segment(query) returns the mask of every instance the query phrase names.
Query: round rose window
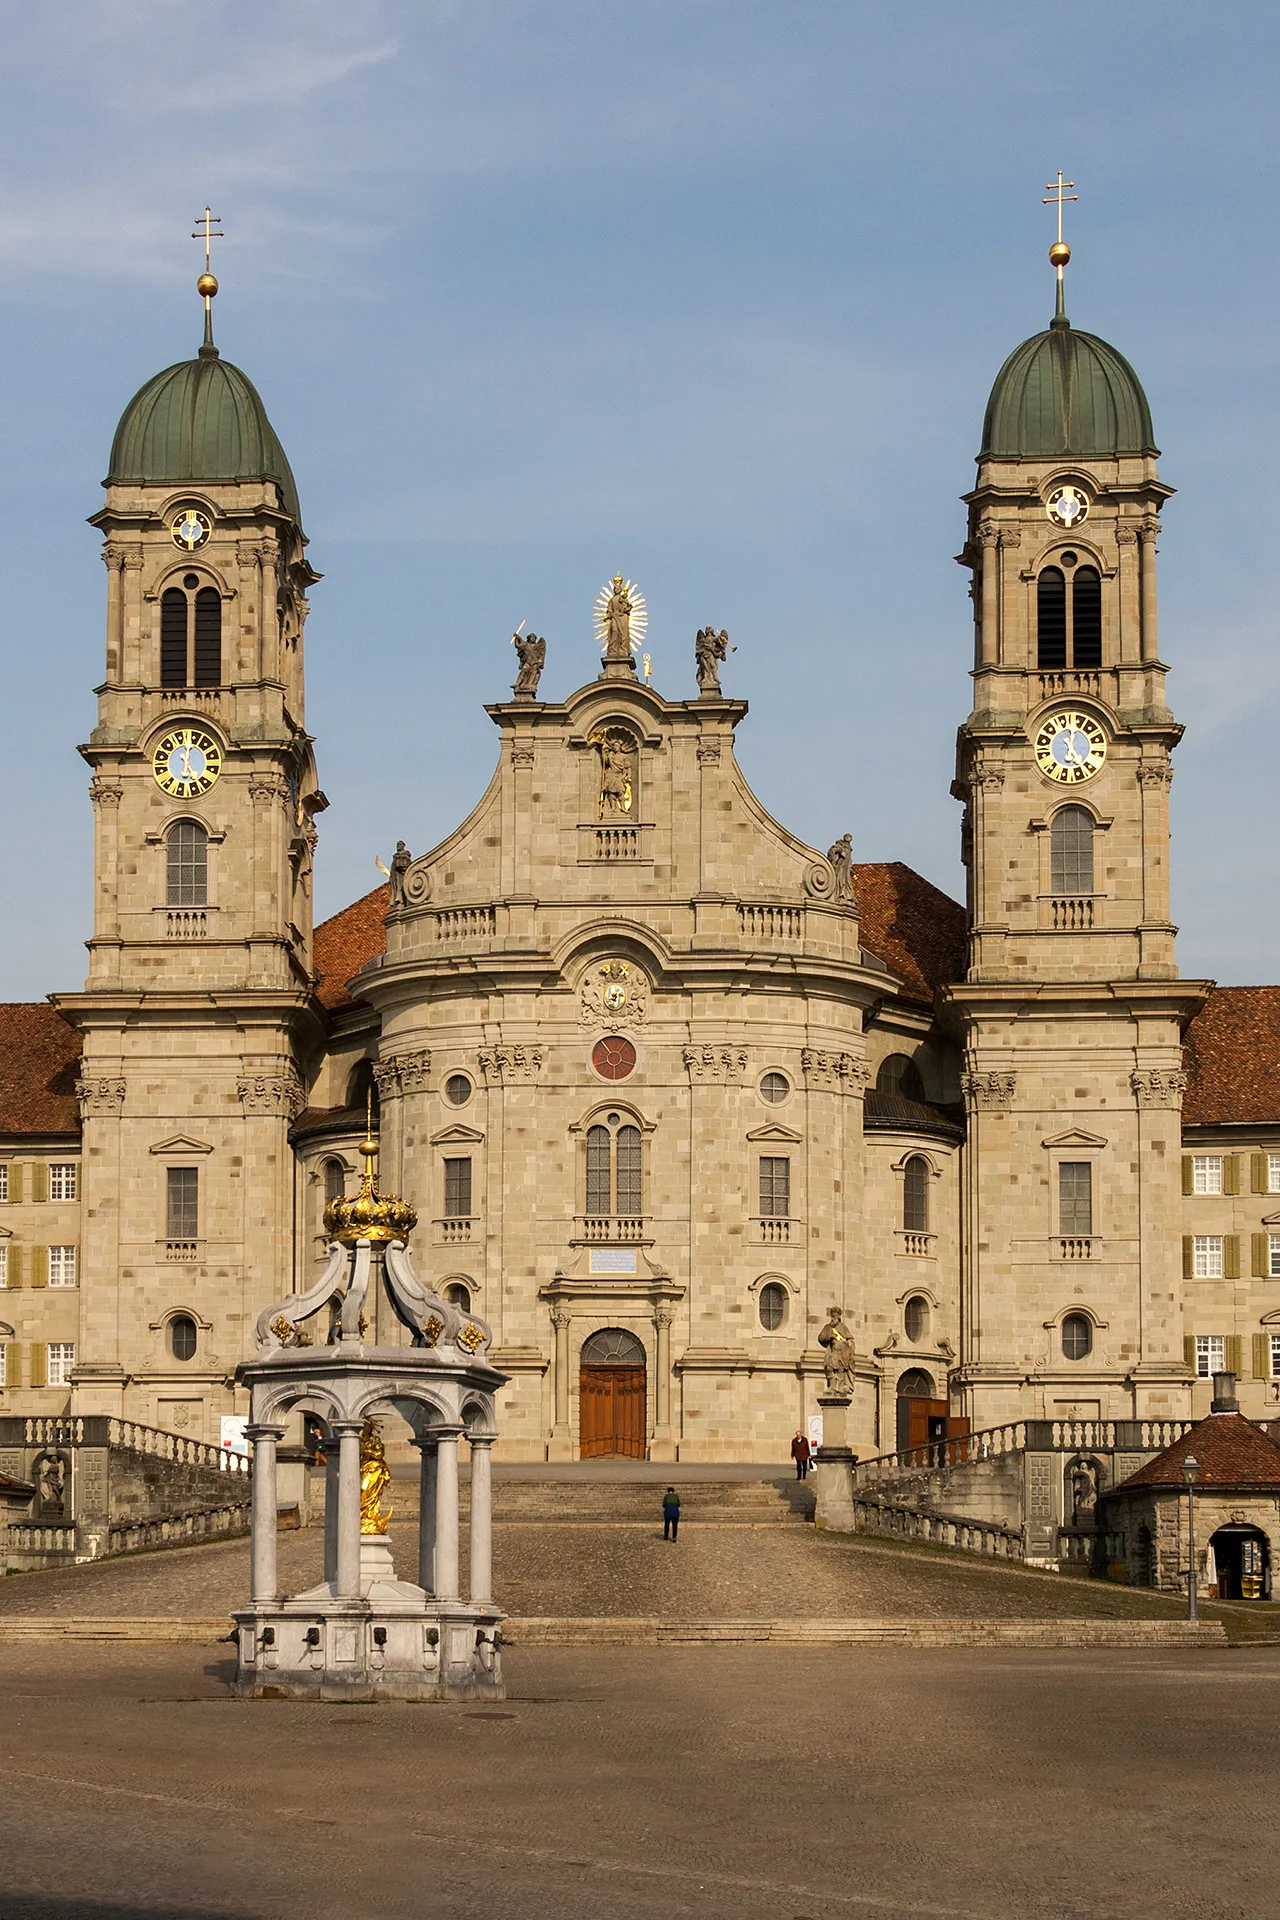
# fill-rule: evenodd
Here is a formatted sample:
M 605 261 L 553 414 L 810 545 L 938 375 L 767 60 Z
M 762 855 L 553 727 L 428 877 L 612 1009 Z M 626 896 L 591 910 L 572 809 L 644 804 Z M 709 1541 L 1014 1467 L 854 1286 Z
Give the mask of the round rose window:
M 629 1076 L 636 1064 L 637 1055 L 634 1047 L 630 1041 L 620 1036 L 606 1036 L 598 1041 L 593 1048 L 591 1058 L 594 1069 L 604 1080 L 617 1081 Z

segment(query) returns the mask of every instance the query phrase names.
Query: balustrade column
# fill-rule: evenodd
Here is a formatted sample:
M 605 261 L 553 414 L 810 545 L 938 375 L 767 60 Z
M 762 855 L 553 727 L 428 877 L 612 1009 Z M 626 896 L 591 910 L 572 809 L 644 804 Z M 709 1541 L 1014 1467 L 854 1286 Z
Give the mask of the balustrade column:
M 492 1436 L 476 1436 L 470 1438 L 471 1490 L 470 1535 L 470 1599 L 472 1606 L 488 1606 L 492 1600 Z
M 418 1583 L 427 1594 L 435 1593 L 436 1513 L 438 1463 L 436 1442 L 419 1442 L 420 1450 L 420 1487 Z
M 360 1568 L 360 1511 L 361 1473 L 360 1450 L 361 1423 L 346 1423 L 335 1427 L 339 1440 L 338 1507 L 336 1588 L 337 1597 L 354 1599 L 359 1596 Z
M 252 1558 L 251 1567 L 251 1600 L 255 1605 L 277 1599 L 277 1493 L 276 1482 L 278 1429 L 255 1425 L 247 1428 L 247 1436 L 253 1443 L 251 1501 Z
M 459 1546 L 458 1429 L 442 1432 L 439 1437 L 436 1490 L 435 1585 L 434 1597 L 439 1601 L 455 1601 L 459 1600 Z

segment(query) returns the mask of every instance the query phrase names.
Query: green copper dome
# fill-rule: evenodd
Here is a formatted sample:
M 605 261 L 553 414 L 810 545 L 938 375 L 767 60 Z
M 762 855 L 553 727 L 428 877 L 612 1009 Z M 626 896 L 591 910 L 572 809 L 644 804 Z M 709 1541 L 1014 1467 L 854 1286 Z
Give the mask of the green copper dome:
M 300 524 L 299 501 L 290 466 L 255 388 L 242 371 L 221 359 L 213 345 L 205 344 L 196 359 L 174 365 L 151 378 L 126 407 L 115 434 L 106 484 L 129 482 L 153 485 L 269 479 L 278 483 L 286 510 Z
M 1122 355 L 1098 337 L 1074 329 L 1061 311 L 1048 329 L 1021 343 L 1007 359 L 994 383 L 986 411 L 980 457 L 1028 459 L 1157 454 L 1149 406 L 1136 373 Z

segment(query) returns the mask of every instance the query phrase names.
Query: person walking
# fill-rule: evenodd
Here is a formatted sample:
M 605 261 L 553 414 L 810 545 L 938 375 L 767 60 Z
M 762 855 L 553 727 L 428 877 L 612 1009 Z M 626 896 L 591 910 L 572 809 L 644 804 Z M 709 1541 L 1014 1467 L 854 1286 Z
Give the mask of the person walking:
M 677 1540 L 680 1511 L 680 1499 L 674 1488 L 669 1486 L 664 1495 L 662 1504 L 663 1518 L 663 1539 Z
M 796 1466 L 796 1476 L 798 1480 L 806 1479 L 810 1464 L 812 1450 L 808 1439 L 802 1430 L 798 1430 L 791 1444 L 790 1452 Z

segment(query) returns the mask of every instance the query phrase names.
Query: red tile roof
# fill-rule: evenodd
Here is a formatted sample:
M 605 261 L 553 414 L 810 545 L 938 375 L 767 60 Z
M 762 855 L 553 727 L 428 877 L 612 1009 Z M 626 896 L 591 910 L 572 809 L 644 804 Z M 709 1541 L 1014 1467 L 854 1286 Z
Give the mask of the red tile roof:
M 880 958 L 903 983 L 904 997 L 932 1006 L 937 988 L 963 978 L 966 962 L 966 917 L 964 908 L 901 862 L 855 864 L 854 877 L 863 945 Z
M 1280 1122 L 1280 986 L 1216 988 L 1189 1026 L 1185 1038 L 1184 1061 L 1189 1076 L 1182 1117 L 1185 1125 L 1232 1124 L 1263 1124 Z
M 42 1003 L 0 1003 L 0 1133 L 17 1134 L 78 1133 L 79 1119 L 75 1089 L 83 1043 L 81 1037 L 52 1006 Z
M 383 923 L 389 904 L 389 886 L 384 884 L 315 928 L 313 948 L 314 966 L 319 977 L 318 998 L 327 1009 L 334 1010 L 353 1004 L 345 985 L 364 963 L 385 951 L 386 933 Z
M 1116 1492 L 1137 1488 L 1184 1488 L 1182 1464 L 1192 1454 L 1202 1467 L 1196 1490 L 1223 1488 L 1264 1488 L 1280 1494 L 1280 1446 L 1239 1412 L 1209 1414 L 1155 1458 L 1118 1485 Z

